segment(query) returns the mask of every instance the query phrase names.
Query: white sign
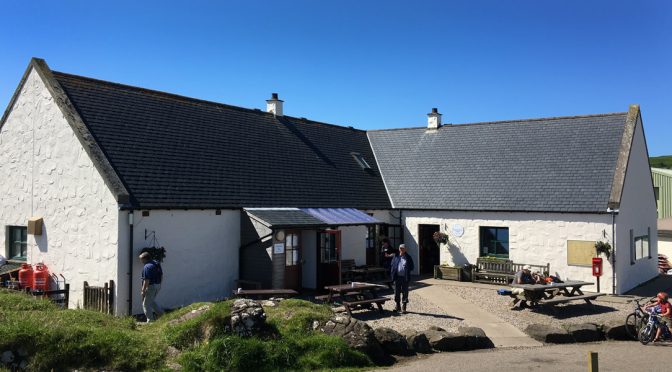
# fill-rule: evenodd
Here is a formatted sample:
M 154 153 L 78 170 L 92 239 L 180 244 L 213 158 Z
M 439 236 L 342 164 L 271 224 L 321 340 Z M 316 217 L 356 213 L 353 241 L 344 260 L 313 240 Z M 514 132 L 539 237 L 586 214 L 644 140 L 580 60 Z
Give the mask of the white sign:
M 457 237 L 462 237 L 464 233 L 464 228 L 459 224 L 455 224 L 453 225 L 452 226 L 452 234 L 456 236 Z
M 284 243 L 278 243 L 274 244 L 274 254 L 280 254 L 284 253 Z

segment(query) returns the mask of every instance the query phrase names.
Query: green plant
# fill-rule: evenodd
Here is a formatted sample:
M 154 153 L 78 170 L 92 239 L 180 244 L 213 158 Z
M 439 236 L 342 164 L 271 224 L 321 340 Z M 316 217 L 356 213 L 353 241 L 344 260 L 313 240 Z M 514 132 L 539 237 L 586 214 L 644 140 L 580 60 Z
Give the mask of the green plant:
M 434 241 L 438 244 L 445 244 L 449 242 L 449 238 L 447 234 L 446 234 L 442 232 L 438 231 L 434 233 L 433 236 Z
M 598 241 L 595 244 L 596 254 L 600 255 L 604 254 L 607 259 L 607 261 L 610 257 L 612 248 L 610 244 L 608 242 Z

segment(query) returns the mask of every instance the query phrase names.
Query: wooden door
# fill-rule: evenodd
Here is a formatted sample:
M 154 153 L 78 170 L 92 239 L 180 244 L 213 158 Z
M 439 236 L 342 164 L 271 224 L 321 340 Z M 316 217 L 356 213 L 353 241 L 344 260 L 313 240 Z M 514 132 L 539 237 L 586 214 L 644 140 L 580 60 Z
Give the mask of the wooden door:
M 419 259 L 420 263 L 419 270 L 420 274 L 429 274 L 433 273 L 434 265 L 439 265 L 440 261 L 440 256 L 439 245 L 434 240 L 432 235 L 440 230 L 440 225 L 419 225 Z
M 288 230 L 287 229 L 285 237 L 285 288 L 300 291 L 302 282 L 301 277 L 302 270 L 301 263 L 302 257 L 301 252 L 300 231 Z
M 340 280 L 340 274 L 339 269 L 341 245 L 341 231 L 337 230 L 324 230 L 319 232 L 317 246 L 317 256 L 318 260 L 317 271 L 317 286 L 318 290 L 322 290 L 325 286 L 339 284 Z

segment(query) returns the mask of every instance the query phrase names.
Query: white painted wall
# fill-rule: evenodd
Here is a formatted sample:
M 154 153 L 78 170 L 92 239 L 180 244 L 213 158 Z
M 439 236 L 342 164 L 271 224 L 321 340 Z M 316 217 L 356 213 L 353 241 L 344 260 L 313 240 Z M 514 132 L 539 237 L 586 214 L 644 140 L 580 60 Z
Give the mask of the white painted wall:
M 357 266 L 366 264 L 366 242 L 367 230 L 366 226 L 344 226 L 338 228 L 341 232 L 341 246 L 342 248 L 341 259 L 354 259 Z
M 82 306 L 84 281 L 88 281 L 90 285 L 100 285 L 109 280 L 117 280 L 117 203 L 37 73 L 31 71 L 17 100 L 0 132 L 0 223 L 0 237 L 3 255 L 6 247 L 6 225 L 26 226 L 29 216 L 40 216 L 44 218 L 43 236 L 28 236 L 28 262 L 33 263 L 44 262 L 53 273 L 63 274 L 70 284 L 70 307 Z
M 672 238 L 660 237 L 659 235 L 658 240 L 658 252 L 667 256 L 671 264 L 672 264 Z
M 215 210 L 151 210 L 149 216 L 143 217 L 141 211 L 134 211 L 134 256 L 132 273 L 133 295 L 133 314 L 142 313 L 140 294 L 142 264 L 137 257 L 143 248 L 152 245 L 151 237 L 145 238 L 145 228 L 148 232 L 155 231 L 160 246 L 167 248 L 166 257 L 163 263 L 164 278 L 157 302 L 164 308 L 175 308 L 195 302 L 216 300 L 230 296 L 234 286 L 234 282 L 238 277 L 238 268 L 240 240 L 240 212 L 236 210 L 222 210 L 220 215 L 216 215 Z M 120 307 L 126 301 L 128 277 L 124 275 L 120 281 Z M 128 253 L 128 234 L 125 238 L 120 238 L 120 249 Z M 127 224 L 127 212 L 121 212 L 119 220 L 121 224 Z M 125 273 L 128 257 L 126 253 L 120 264 Z M 120 231 L 128 229 L 120 226 Z
M 316 230 L 301 230 L 302 257 L 303 261 L 302 268 L 302 287 L 311 289 L 315 289 L 317 286 L 316 278 L 317 270 L 317 262 L 318 258 L 317 253 L 317 234 Z
M 418 224 L 437 224 L 441 226 L 441 231 L 449 234 L 450 246 L 441 245 L 441 262 L 447 264 L 456 264 L 475 263 L 479 253 L 481 226 L 509 227 L 510 258 L 515 262 L 543 265 L 550 262 L 551 272 L 559 274 L 561 278 L 594 282 L 590 267 L 574 266 L 567 266 L 567 240 L 587 240 L 594 241 L 602 239 L 603 231 L 611 233 L 611 219 L 610 215 L 587 214 L 483 212 L 419 211 L 403 211 L 405 242 L 408 250 L 415 262 L 420 262 L 418 255 Z M 611 277 L 611 265 L 605 261 L 601 287 L 602 292 L 611 291 L 610 280 L 605 279 Z M 460 224 L 464 229 L 464 234 L 459 238 L 450 231 L 453 224 Z M 584 288 L 590 291 L 597 290 L 594 286 Z M 418 264 L 414 274 L 418 273 Z
M 642 124 L 638 119 L 635 130 L 625 180 L 619 212 L 616 218 L 617 233 L 616 239 L 617 292 L 622 293 L 657 275 L 657 211 L 645 142 Z M 633 229 L 634 236 L 647 235 L 647 228 L 651 228 L 650 246 L 652 259 L 646 258 L 638 260 L 633 266 L 630 261 L 630 229 Z

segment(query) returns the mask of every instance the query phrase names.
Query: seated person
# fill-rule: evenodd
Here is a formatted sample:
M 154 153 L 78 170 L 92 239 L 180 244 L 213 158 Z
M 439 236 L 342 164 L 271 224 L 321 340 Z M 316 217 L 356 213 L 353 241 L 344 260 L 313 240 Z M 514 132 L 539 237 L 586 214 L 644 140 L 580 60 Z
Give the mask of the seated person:
M 524 265 L 522 269 L 515 274 L 514 280 L 514 284 L 535 284 L 535 280 L 531 272 L 531 268 L 530 265 Z
M 660 321 L 666 325 L 669 329 L 672 324 L 670 320 L 670 315 L 672 311 L 672 305 L 668 302 L 669 295 L 665 292 L 661 292 L 657 294 L 657 298 L 656 302 L 647 305 L 643 307 L 645 311 L 651 308 L 661 316 Z M 656 342 L 660 341 L 660 337 L 662 332 L 662 327 L 658 327 L 655 337 L 653 341 Z

